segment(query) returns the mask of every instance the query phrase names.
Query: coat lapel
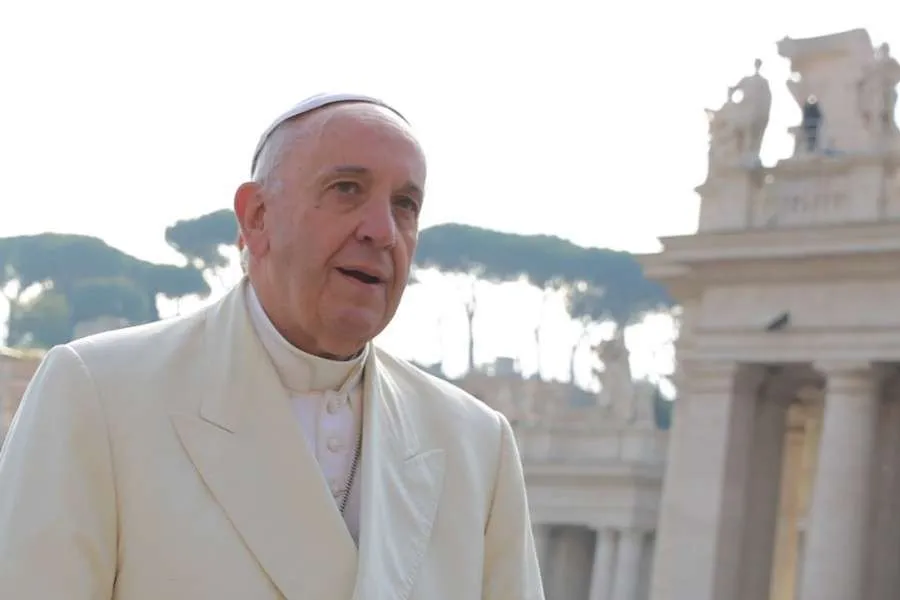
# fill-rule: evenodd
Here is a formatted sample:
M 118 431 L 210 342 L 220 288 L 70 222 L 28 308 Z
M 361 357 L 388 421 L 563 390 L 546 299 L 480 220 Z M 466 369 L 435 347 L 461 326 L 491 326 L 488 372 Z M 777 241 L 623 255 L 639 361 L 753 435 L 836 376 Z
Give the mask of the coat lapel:
M 205 372 L 199 373 L 189 390 L 200 395 L 200 414 L 175 414 L 172 418 L 178 434 L 195 467 L 263 569 L 288 600 L 305 600 L 311 598 L 350 599 L 357 574 L 357 551 L 312 452 L 308 448 L 289 406 L 289 399 L 250 323 L 245 302 L 245 282 L 207 312 L 204 352 L 209 358 Z
M 360 519 L 360 556 L 354 600 L 406 600 L 411 593 L 417 572 L 426 553 L 443 486 L 445 463 L 444 450 L 437 448 L 424 448 L 420 443 L 416 415 L 425 399 L 417 396 L 415 389 L 401 388 L 377 356 L 378 352 L 371 349 L 365 373 L 364 445 L 362 473 L 362 503 Z

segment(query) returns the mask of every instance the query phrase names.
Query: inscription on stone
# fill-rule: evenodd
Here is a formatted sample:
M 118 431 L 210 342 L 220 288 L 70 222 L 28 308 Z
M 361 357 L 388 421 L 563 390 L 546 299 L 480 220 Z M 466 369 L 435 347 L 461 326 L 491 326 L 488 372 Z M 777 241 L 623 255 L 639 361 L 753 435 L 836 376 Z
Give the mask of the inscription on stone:
M 845 220 L 852 210 L 850 196 L 842 186 L 834 184 L 810 190 L 808 186 L 773 183 L 765 186 L 763 192 L 758 199 L 761 205 L 754 211 L 756 215 L 755 225 L 765 227 L 821 224 Z

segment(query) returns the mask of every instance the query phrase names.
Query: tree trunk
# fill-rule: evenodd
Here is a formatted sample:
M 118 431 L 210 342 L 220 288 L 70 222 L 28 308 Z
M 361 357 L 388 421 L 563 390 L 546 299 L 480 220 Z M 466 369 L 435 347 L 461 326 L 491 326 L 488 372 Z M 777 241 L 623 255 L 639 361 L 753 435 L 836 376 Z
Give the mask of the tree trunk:
M 569 360 L 569 382 L 574 385 L 576 384 L 575 367 L 575 360 L 577 352 L 587 338 L 589 333 L 590 323 L 582 323 L 583 330 L 571 348 Z
M 475 340 L 474 339 L 474 319 L 477 307 L 477 300 L 476 289 L 477 281 L 472 281 L 471 286 L 470 295 L 465 305 L 468 327 L 468 372 L 474 372 L 475 368 L 474 353 Z

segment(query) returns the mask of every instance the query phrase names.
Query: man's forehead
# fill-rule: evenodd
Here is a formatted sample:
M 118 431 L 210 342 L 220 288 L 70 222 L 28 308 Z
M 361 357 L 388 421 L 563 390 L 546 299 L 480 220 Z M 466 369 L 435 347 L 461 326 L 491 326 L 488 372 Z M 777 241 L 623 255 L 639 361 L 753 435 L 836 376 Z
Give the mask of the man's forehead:
M 274 120 L 261 136 L 254 151 L 251 163 L 251 174 L 255 172 L 260 153 L 273 132 L 288 121 L 292 121 L 302 116 L 326 107 L 343 104 L 366 104 L 379 107 L 391 113 L 408 125 L 406 118 L 396 109 L 387 103 L 375 97 L 360 94 L 346 93 L 329 93 L 312 96 L 300 102 Z

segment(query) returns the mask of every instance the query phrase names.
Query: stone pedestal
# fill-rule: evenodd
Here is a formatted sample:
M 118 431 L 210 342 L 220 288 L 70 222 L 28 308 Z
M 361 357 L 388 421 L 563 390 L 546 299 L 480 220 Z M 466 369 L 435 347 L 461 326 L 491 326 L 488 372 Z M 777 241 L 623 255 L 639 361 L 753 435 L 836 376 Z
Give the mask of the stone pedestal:
M 864 598 L 866 570 L 865 566 L 871 503 L 871 475 L 876 446 L 876 434 L 879 409 L 878 388 L 873 370 L 865 365 L 847 364 L 821 364 L 816 366 L 826 377 L 825 413 L 806 533 L 804 559 L 799 593 L 800 600 L 845 600 Z

